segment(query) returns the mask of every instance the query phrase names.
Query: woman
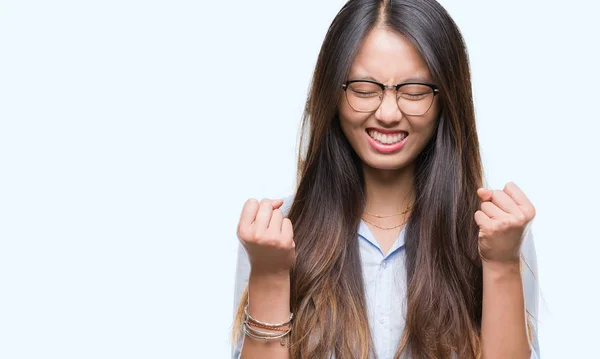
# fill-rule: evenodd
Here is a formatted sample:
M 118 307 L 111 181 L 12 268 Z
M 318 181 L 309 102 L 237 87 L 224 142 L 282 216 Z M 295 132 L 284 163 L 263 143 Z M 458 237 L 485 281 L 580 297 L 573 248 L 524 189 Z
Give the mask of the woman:
M 535 324 L 537 301 L 534 278 L 536 267 L 531 231 L 525 229 L 536 214 L 533 205 L 514 183 L 509 183 L 501 190 L 484 189 L 467 54 L 461 33 L 446 11 L 433 0 L 350 0 L 332 22 L 319 55 L 303 122 L 309 141 L 300 154 L 296 193 L 282 200 L 249 200 L 244 204 L 237 231 L 241 243 L 237 274 L 234 358 L 368 358 L 538 358 Z

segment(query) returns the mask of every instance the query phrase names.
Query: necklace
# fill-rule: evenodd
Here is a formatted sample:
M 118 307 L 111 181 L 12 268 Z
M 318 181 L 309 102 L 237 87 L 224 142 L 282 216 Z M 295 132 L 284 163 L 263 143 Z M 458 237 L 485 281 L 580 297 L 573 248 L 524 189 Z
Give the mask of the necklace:
M 366 211 L 363 213 L 377 218 L 388 218 L 390 217 L 402 215 L 408 213 L 414 206 L 414 202 L 413 204 L 409 206 L 403 211 L 399 213 L 390 215 L 379 215 L 370 213 Z M 385 230 L 390 230 L 395 229 L 405 224 L 406 222 L 406 217 L 400 224 L 390 227 L 384 227 L 376 224 L 368 220 L 362 216 L 360 217 L 366 222 L 378 228 Z
M 401 223 L 392 227 L 386 227 L 380 226 L 368 220 L 363 217 L 362 218 L 363 220 L 368 223 L 378 228 L 385 230 L 391 230 L 399 227 L 405 224 L 405 221 L 404 221 Z
M 414 205 L 414 204 L 410 206 L 402 212 L 400 213 L 389 215 L 378 215 L 370 213 L 366 211 L 364 213 L 375 217 L 378 218 L 386 218 L 405 214 L 411 210 Z

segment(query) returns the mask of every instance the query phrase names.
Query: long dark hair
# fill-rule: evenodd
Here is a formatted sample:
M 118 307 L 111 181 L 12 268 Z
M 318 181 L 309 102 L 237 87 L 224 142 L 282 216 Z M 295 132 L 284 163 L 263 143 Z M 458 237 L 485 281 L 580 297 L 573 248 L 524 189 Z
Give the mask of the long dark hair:
M 421 54 L 440 90 L 440 110 L 433 138 L 416 160 L 415 184 L 416 200 L 406 226 L 407 313 L 405 331 L 396 358 L 403 352 L 419 358 L 449 358 L 453 352 L 461 358 L 477 358 L 479 351 L 482 297 L 482 268 L 477 249 L 478 228 L 472 217 L 480 204 L 475 191 L 482 185 L 482 173 L 466 46 L 458 28 L 444 8 L 434 0 L 349 0 L 331 23 L 319 54 L 304 115 L 298 162 L 298 180 L 296 194 L 288 215 L 294 226 L 297 261 L 291 272 L 291 309 L 295 314 L 291 342 L 291 358 L 325 358 L 333 352 L 337 358 L 367 358 L 374 353 L 368 324 L 357 236 L 357 230 L 365 204 L 364 180 L 360 160 L 341 130 L 337 106 L 341 85 L 347 78 L 353 60 L 366 34 L 376 26 L 382 26 L 406 37 Z

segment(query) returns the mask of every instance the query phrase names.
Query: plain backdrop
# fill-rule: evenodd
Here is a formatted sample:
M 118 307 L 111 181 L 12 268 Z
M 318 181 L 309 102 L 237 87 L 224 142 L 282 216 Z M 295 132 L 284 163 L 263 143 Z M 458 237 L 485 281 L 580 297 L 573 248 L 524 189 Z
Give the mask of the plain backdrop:
M 343 2 L 339 0 L 267 1 L 145 1 L 123 0 L 85 1 L 19 1 L 0 1 L 0 358 L 228 358 L 233 305 L 233 286 L 237 240 L 235 232 L 242 205 L 247 198 L 283 197 L 294 189 L 297 134 L 309 82 L 325 32 Z M 543 358 L 600 358 L 597 352 L 600 319 L 599 268 L 599 120 L 599 5 L 594 1 L 509 1 L 443 0 L 444 5 L 460 27 L 469 49 L 478 127 L 486 177 L 491 186 L 499 189 L 512 180 L 524 190 L 538 210 L 533 226 L 539 264 L 539 282 L 542 294 L 539 337 Z

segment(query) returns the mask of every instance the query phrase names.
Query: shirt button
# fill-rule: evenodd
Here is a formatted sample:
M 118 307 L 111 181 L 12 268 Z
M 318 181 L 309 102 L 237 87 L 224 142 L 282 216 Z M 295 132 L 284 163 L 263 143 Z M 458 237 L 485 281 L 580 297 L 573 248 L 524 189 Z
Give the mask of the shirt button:
M 385 260 L 381 262 L 381 266 L 382 268 L 386 268 L 387 266 L 387 260 L 386 262 Z
M 379 321 L 381 324 L 385 323 L 385 320 L 382 316 L 379 320 Z

